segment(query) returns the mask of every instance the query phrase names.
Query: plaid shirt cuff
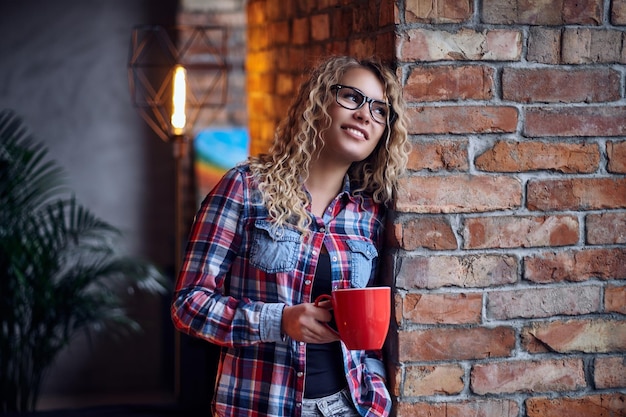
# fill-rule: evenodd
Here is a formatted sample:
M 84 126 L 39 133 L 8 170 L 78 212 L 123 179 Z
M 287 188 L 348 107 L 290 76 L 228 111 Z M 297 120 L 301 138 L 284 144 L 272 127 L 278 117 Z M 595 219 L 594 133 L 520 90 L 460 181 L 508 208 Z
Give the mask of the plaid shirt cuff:
M 263 342 L 274 342 L 283 341 L 284 339 L 281 333 L 282 314 L 285 304 L 283 303 L 265 303 L 261 309 L 260 326 L 260 337 Z

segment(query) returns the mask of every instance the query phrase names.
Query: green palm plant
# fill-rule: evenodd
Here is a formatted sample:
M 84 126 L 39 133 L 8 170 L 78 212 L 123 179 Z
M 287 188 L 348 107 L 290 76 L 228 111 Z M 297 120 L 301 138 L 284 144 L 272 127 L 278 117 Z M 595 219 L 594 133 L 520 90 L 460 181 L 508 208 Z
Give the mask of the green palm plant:
M 79 203 L 66 187 L 63 169 L 53 161 L 46 160 L 47 148 L 33 139 L 22 120 L 8 109 L 0 112 L 0 413 L 10 411 L 25 412 L 35 408 L 45 371 L 77 332 L 105 328 L 119 330 L 136 330 L 140 327 L 125 312 L 120 294 L 134 290 L 164 293 L 167 289 L 166 281 L 154 265 L 147 261 L 117 254 L 114 242 L 121 235 L 118 229 L 97 217 Z

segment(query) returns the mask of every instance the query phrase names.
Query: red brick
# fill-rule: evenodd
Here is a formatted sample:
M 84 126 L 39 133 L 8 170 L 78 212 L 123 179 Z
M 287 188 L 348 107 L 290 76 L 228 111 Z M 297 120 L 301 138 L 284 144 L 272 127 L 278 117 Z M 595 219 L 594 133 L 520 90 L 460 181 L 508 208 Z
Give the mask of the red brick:
M 607 158 L 608 160 L 607 171 L 614 173 L 622 174 L 626 174 L 626 141 L 608 141 L 606 144 Z
M 293 11 L 291 7 L 287 7 L 279 0 L 269 0 L 265 2 L 267 16 L 266 16 L 268 20 L 276 20 L 288 18 Z
M 292 26 L 293 35 L 292 36 L 292 43 L 295 45 L 303 45 L 310 41 L 310 20 L 306 17 L 294 19 Z
M 626 350 L 626 320 L 589 319 L 563 321 L 559 320 L 545 323 L 537 322 L 525 327 L 522 331 L 522 347 L 532 353 L 544 352 L 547 348 L 550 352 L 568 353 L 576 352 L 593 353 L 605 353 L 622 352 Z M 538 352 L 533 348 L 538 346 L 542 347 Z
M 275 74 L 271 74 L 258 72 L 254 72 L 246 75 L 247 88 L 251 92 L 247 94 L 251 97 L 259 96 L 263 94 L 268 94 L 275 89 Z
M 549 348 L 545 345 L 538 339 L 529 333 L 528 328 L 520 333 L 521 344 L 522 350 L 533 354 L 544 353 L 548 353 L 550 352 Z
M 314 1 L 310 0 L 299 0 L 301 1 L 293 2 L 294 4 L 295 2 L 296 12 L 298 16 L 299 16 L 307 14 L 311 14 L 315 9 L 316 11 L 316 5 Z M 277 4 L 280 4 L 282 2 L 276 1 Z
M 267 109 L 268 105 L 268 100 L 267 96 L 261 95 L 256 95 L 250 95 L 248 100 L 248 104 L 250 108 L 250 112 L 259 115 L 267 115 L 269 110 Z
M 555 65 L 561 63 L 561 30 L 543 27 L 531 27 L 529 31 L 529 35 L 527 56 L 527 60 L 531 62 L 536 62 Z
M 400 362 L 414 361 L 463 360 L 492 358 L 509 356 L 515 347 L 515 330 L 508 327 L 478 328 L 449 328 L 403 331 L 399 331 L 399 358 Z
M 317 41 L 321 41 L 326 40 L 330 37 L 329 14 L 317 14 L 312 16 L 311 17 L 311 36 L 312 40 Z
M 387 372 L 387 385 L 389 389 L 390 394 L 396 397 L 400 397 L 402 393 L 402 389 L 401 389 L 403 377 L 403 367 L 399 364 L 390 364 L 388 361 Z
M 350 55 L 361 57 L 366 57 L 372 54 L 372 50 L 382 56 L 382 54 L 375 48 L 376 42 L 376 37 L 372 38 L 362 37 L 364 38 L 353 39 L 348 42 L 349 51 L 348 51 Z
M 405 371 L 404 389 L 401 395 L 408 396 L 447 395 L 452 395 L 460 393 L 464 389 L 464 384 L 463 380 L 464 372 L 463 368 L 458 365 L 436 365 L 434 366 L 408 366 Z
M 560 216 L 503 216 L 470 218 L 466 219 L 462 232 L 464 240 L 464 249 L 491 248 L 505 248 L 572 245 L 577 243 L 579 239 L 578 232 L 579 228 L 578 219 L 574 216 L 564 215 Z
M 399 180 L 398 195 L 396 203 L 396 209 L 404 212 L 427 213 L 450 213 L 490 211 L 516 208 L 520 206 L 522 194 L 521 184 L 518 179 L 504 176 L 483 176 L 451 175 L 426 177 L 422 176 L 406 177 Z
M 603 21 L 603 13 L 604 9 L 602 0 L 563 0 L 563 20 L 565 24 L 570 24 L 574 25 L 578 24 L 583 25 L 601 25 Z M 546 4 L 551 4 L 551 2 L 547 0 Z
M 338 8 L 333 11 L 331 17 L 331 22 L 334 22 L 330 25 L 331 35 L 334 39 L 343 39 L 348 37 L 352 32 L 353 13 L 356 11 L 352 8 Z
M 613 312 L 621 314 L 626 315 L 626 286 L 614 286 L 608 285 L 605 290 L 605 294 L 604 303 L 606 312 Z
M 346 40 L 341 40 L 337 41 L 333 41 L 329 44 L 327 44 L 328 49 L 327 50 L 329 55 L 340 55 L 346 53 L 344 52 L 348 50 L 348 41 Z
M 533 318 L 548 317 L 560 315 L 580 315 L 600 312 L 601 300 L 601 289 L 597 286 L 571 286 L 569 287 L 547 288 L 526 288 L 522 290 L 510 290 L 489 292 L 487 296 L 487 315 L 490 319 L 505 320 L 520 318 Z
M 412 69 L 403 89 L 405 100 L 419 102 L 458 100 L 487 100 L 492 98 L 494 85 L 493 86 L 494 68 L 483 66 L 420 66 Z
M 277 41 L 278 36 L 275 32 L 274 27 L 269 25 L 257 25 L 255 26 L 248 26 L 246 30 L 246 43 L 247 53 L 245 57 L 246 66 L 249 73 L 261 70 L 263 66 L 267 66 L 268 62 L 266 61 L 260 61 L 259 58 L 265 56 L 265 51 L 269 43 Z
M 579 397 L 564 397 L 556 398 L 540 397 L 530 398 L 526 400 L 526 413 L 527 417 L 603 417 L 622 417 L 626 416 L 626 394 L 617 393 L 613 394 L 590 395 Z
M 518 172 L 542 170 L 549 170 L 566 173 L 591 173 L 597 171 L 600 161 L 600 151 L 598 145 L 594 143 L 586 143 L 540 142 L 535 141 L 529 142 L 497 141 L 493 147 L 487 150 L 476 158 L 475 165 L 480 170 L 492 172 Z
M 389 46 L 395 44 L 396 40 L 396 35 L 394 31 L 392 26 L 387 31 L 380 33 L 369 35 L 375 40 L 374 53 L 388 62 L 395 62 L 396 57 L 394 48 Z M 369 55 L 373 54 L 370 50 Z
M 281 21 L 277 22 L 270 22 L 267 29 L 268 33 L 269 39 L 268 41 L 275 45 L 286 44 L 291 40 L 291 35 L 289 23 L 288 21 Z M 263 29 L 257 33 L 253 35 L 253 37 L 260 36 L 264 36 Z
M 537 69 L 515 68 L 504 68 L 502 78 L 502 87 L 503 99 L 526 103 L 547 102 L 545 103 L 605 102 L 620 100 L 620 87 L 621 76 L 618 72 L 609 68 L 589 69 L 563 69 L 545 68 Z
M 296 82 L 292 74 L 278 73 L 276 79 L 276 83 L 275 92 L 280 95 L 291 95 L 295 92 L 296 88 Z
M 428 107 L 408 108 L 406 113 L 409 119 L 408 133 L 417 134 L 456 134 L 479 133 L 494 133 L 513 132 L 517 129 L 518 113 L 516 107 L 500 106 L 441 106 L 439 107 Z
M 400 326 L 403 320 L 403 294 L 397 291 L 393 293 L 393 309 L 392 313 L 393 317 L 391 318 L 395 320 L 395 325 Z M 381 283 L 386 284 L 385 280 L 392 280 L 393 278 L 387 277 L 383 279 Z
M 626 244 L 626 213 L 620 212 L 616 213 L 608 212 L 597 214 L 590 214 L 586 216 L 586 231 L 587 235 L 586 239 L 588 244 L 594 245 L 609 244 Z
M 474 365 L 471 374 L 471 390 L 478 395 L 510 393 L 540 393 L 554 391 L 558 392 L 578 390 L 586 387 L 583 363 L 581 359 L 565 359 L 563 360 L 524 361 L 512 361 L 481 364 Z
M 626 107 L 620 106 L 605 106 L 597 107 L 548 107 L 530 108 L 526 110 L 526 119 L 524 127 L 524 136 L 533 137 L 556 136 L 621 136 L 626 135 Z
M 286 114 L 288 110 L 291 99 L 288 97 L 281 97 L 281 98 L 276 101 L 275 99 L 275 101 L 274 107 L 275 105 L 275 110 L 274 115 Z
M 391 1 L 381 1 L 380 6 L 377 24 L 380 27 L 395 27 L 396 21 L 395 10 L 396 12 L 396 6 L 395 2 Z M 395 40 L 396 36 L 394 36 L 394 44 Z
M 426 293 L 422 294 L 412 293 L 408 293 L 404 298 L 402 305 L 403 309 L 402 312 L 403 318 L 411 322 L 422 324 L 468 324 L 473 323 L 477 324 L 481 322 L 482 302 L 482 295 L 478 293 L 444 294 L 434 294 Z
M 293 72 L 300 72 L 304 71 L 312 66 L 316 56 L 310 56 L 306 49 L 298 47 L 292 46 L 288 48 L 288 58 L 284 60 L 285 70 L 289 70 Z M 278 64 L 281 65 L 279 60 Z
M 420 141 L 419 140 L 412 143 L 412 148 L 407 165 L 408 169 L 416 171 L 422 170 L 435 171 L 439 171 L 443 170 L 450 171 L 467 171 L 469 167 L 468 154 L 468 140 L 450 140 Z
M 626 208 L 626 178 L 605 178 L 580 178 L 552 180 L 532 180 L 527 183 L 527 206 L 529 210 L 549 211 L 554 210 L 596 210 Z
M 258 131 L 256 139 L 251 143 L 250 149 L 250 153 L 253 155 L 260 153 L 267 152 L 272 142 L 275 129 L 274 123 L 262 120 L 257 120 L 251 119 L 249 122 L 251 127 L 249 129 L 255 129 L 256 133 Z
M 377 27 L 379 12 L 373 9 L 380 4 L 379 2 L 375 3 L 371 2 L 369 4 L 370 10 L 361 10 L 357 9 L 353 16 L 353 33 L 372 33 L 380 28 Z
M 465 28 L 454 32 L 420 29 L 407 29 L 400 40 L 399 49 L 402 61 L 472 60 L 477 61 L 485 60 L 506 61 L 520 61 L 522 48 L 522 31 L 514 30 L 496 29 L 479 32 Z
M 254 25 L 263 24 L 267 21 L 266 6 L 266 2 L 256 1 L 248 1 L 246 5 L 246 17 L 247 23 L 249 27 Z
M 604 30 L 581 27 L 581 28 L 565 28 L 562 35 L 562 48 L 561 57 L 564 64 L 618 63 L 626 63 L 626 56 L 624 53 L 624 33 L 616 30 Z
M 613 25 L 626 25 L 626 0 L 612 0 L 611 5 L 610 14 L 611 12 L 610 20 Z
M 482 14 L 484 22 L 495 24 L 559 25 L 572 24 L 597 25 L 601 23 L 603 9 L 601 0 L 586 0 L 580 1 L 572 0 L 548 1 L 550 0 L 522 2 L 515 0 L 484 0 Z
M 400 401 L 396 406 L 396 417 L 414 417 L 418 416 L 433 417 L 518 417 L 519 411 L 519 407 L 516 402 L 512 400 L 490 399 L 480 399 L 478 400 L 455 402 L 440 402 L 432 403 L 423 402 L 409 403 Z
M 622 356 L 604 357 L 598 357 L 595 359 L 593 371 L 594 371 L 594 381 L 596 389 L 621 388 L 626 388 L 626 356 L 620 355 Z
M 456 237 L 450 225 L 449 221 L 442 217 L 420 217 L 408 220 L 403 223 L 397 223 L 394 227 L 396 240 L 401 248 L 408 250 L 414 250 L 418 248 L 426 248 L 434 250 L 449 250 L 458 248 Z
M 263 73 L 267 73 L 270 67 L 272 60 L 272 54 L 264 51 L 260 51 L 253 53 L 248 53 L 246 60 L 246 64 L 248 71 L 252 72 Z
M 396 278 L 396 285 L 401 288 L 409 289 L 436 288 L 447 286 L 455 286 L 463 288 L 476 288 L 497 286 L 515 283 L 518 279 L 517 273 L 518 267 L 516 258 L 512 256 L 500 255 L 478 254 L 480 255 L 454 256 L 421 256 L 402 258 L 398 259 L 399 269 Z
M 626 279 L 626 248 L 599 248 L 595 249 L 576 250 L 559 252 L 546 252 L 524 257 L 524 278 L 533 282 L 542 283 L 561 282 L 565 281 L 576 282 L 585 281 L 593 278 L 608 279 Z
M 405 18 L 407 22 L 436 23 L 458 23 L 469 20 L 472 16 L 473 12 L 473 2 L 469 0 L 453 0 L 433 2 L 432 0 L 407 0 L 405 8 Z

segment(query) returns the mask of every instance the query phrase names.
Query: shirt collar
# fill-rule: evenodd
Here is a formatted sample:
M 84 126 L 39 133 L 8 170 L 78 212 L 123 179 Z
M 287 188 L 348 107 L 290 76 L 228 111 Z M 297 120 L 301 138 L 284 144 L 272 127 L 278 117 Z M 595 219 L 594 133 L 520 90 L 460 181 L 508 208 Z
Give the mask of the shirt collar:
M 348 176 L 347 172 L 344 178 L 344 183 L 343 188 L 339 195 L 344 201 L 350 201 L 354 203 L 356 203 L 360 198 L 360 197 L 354 195 L 352 189 L 353 191 L 352 183 L 351 183 L 349 175 Z

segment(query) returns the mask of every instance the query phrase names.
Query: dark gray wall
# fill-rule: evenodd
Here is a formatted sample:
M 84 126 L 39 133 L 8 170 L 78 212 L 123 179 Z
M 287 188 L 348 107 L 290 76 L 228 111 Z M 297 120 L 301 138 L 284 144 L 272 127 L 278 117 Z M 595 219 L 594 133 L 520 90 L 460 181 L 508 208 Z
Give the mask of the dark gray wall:
M 177 6 L 174 0 L 0 0 L 0 109 L 10 108 L 23 117 L 36 138 L 49 146 L 50 156 L 66 168 L 71 187 L 81 202 L 101 217 L 125 232 L 120 249 L 128 253 L 149 258 L 171 274 L 173 268 L 174 236 L 173 206 L 174 170 L 171 148 L 152 133 L 132 106 L 128 87 L 127 62 L 131 31 L 136 24 L 173 25 Z M 128 393 L 171 389 L 171 332 L 166 299 L 134 296 L 129 298 L 129 307 L 145 329 L 145 333 L 116 341 L 106 334 L 97 336 L 89 342 L 81 336 L 60 356 L 45 382 L 43 396 L 58 395 L 77 397 L 122 392 Z

